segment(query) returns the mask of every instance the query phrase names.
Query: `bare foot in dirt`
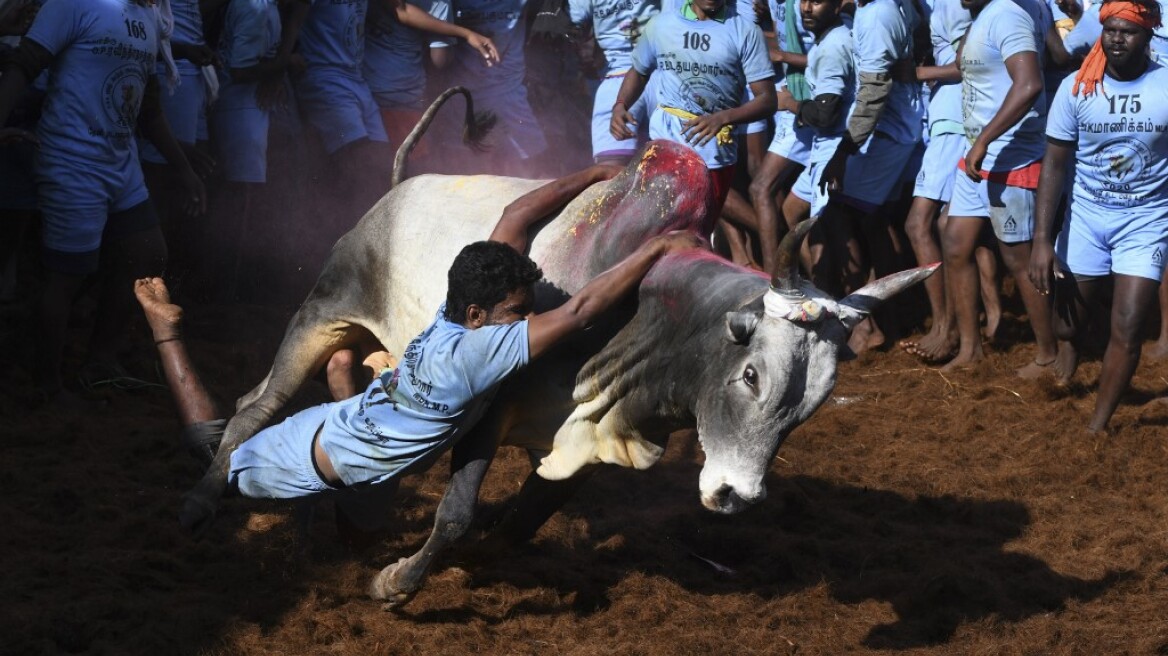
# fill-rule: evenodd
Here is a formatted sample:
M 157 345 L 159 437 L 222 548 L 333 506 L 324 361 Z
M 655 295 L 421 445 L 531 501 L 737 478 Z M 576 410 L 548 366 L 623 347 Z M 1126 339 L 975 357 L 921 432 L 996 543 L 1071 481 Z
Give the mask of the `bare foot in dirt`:
M 1157 341 L 1150 347 L 1143 350 L 1143 355 L 1153 360 L 1160 360 L 1168 358 L 1168 339 L 1161 339 Z
M 903 340 L 898 345 L 908 353 L 915 356 L 925 363 L 939 363 L 952 358 L 956 355 L 957 345 L 958 340 L 945 329 L 934 329 L 917 341 Z
M 996 337 L 1001 321 L 1001 309 L 1000 304 L 991 305 L 987 305 L 985 310 L 986 324 L 983 328 L 982 333 L 985 339 L 992 342 Z
M 160 277 L 138 279 L 134 285 L 134 293 L 143 310 L 154 337 L 155 341 L 177 338 L 180 334 L 180 328 L 182 316 L 182 308 L 171 303 L 166 285 Z
M 967 353 L 960 352 L 951 360 L 939 369 L 943 372 L 951 372 L 968 367 L 984 359 L 984 351 L 979 347 Z
M 1046 375 L 1056 375 L 1054 367 L 1057 358 L 1044 362 L 1040 362 L 1037 360 L 1033 360 L 1029 363 L 1016 371 L 1016 375 L 1021 378 L 1030 380 L 1037 379 Z
M 1066 385 L 1070 383 L 1077 369 L 1078 361 L 1078 353 L 1076 348 L 1072 345 L 1068 343 L 1060 343 L 1057 355 L 1053 366 L 1057 384 L 1062 385 Z
M 878 348 L 884 344 L 885 340 L 885 336 L 871 317 L 868 317 L 856 325 L 848 341 L 849 348 L 857 355 L 874 348 Z

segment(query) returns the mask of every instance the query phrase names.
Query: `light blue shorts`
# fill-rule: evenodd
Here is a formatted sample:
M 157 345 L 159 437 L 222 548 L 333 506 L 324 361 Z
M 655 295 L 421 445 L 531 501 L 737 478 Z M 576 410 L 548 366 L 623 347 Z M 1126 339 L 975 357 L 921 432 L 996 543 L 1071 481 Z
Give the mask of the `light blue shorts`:
M 791 193 L 802 200 L 810 204 L 810 217 L 819 217 L 831 199 L 831 192 L 823 191 L 818 183 L 824 167 L 834 153 L 839 141 L 837 137 L 829 146 L 811 150 L 806 168 L 802 171 L 791 189 Z
M 974 182 L 963 171 L 955 170 L 954 175 L 953 192 L 950 202 L 949 217 L 984 217 L 990 219 L 996 236 L 1001 242 L 1009 244 L 1031 241 L 1033 236 L 1036 191 L 985 180 Z
M 1162 279 L 1168 247 L 1168 213 L 1135 212 L 1121 209 L 1111 210 L 1107 220 L 1083 217 L 1089 213 L 1077 210 L 1072 203 L 1068 219 L 1056 240 L 1056 254 L 1063 268 L 1076 275 L 1099 277 L 1113 273 L 1150 279 L 1158 281 Z M 1093 212 L 1099 212 L 1099 208 L 1093 208 Z
M 964 156 L 968 147 L 968 141 L 963 134 L 943 134 L 931 137 L 924 154 L 914 187 L 913 196 L 930 199 L 944 203 L 951 201 L 954 177 L 953 173 L 957 168 L 958 163 Z
M 226 180 L 234 182 L 266 183 L 266 171 L 269 127 L 270 121 L 269 112 L 259 108 L 255 101 L 256 83 L 228 83 L 221 88 L 219 100 L 212 110 L 212 126 L 217 146 L 218 161 Z
M 159 78 L 161 107 L 173 135 L 178 142 L 186 144 L 195 144 L 197 139 L 200 114 L 206 102 L 206 89 L 202 74 L 192 67 L 183 67 L 179 85 L 170 93 L 168 82 L 161 76 Z M 139 153 L 142 161 L 158 164 L 166 164 L 166 159 L 147 139 L 139 138 Z
M 596 90 L 592 115 L 592 151 L 594 160 L 618 157 L 631 157 L 647 139 L 649 115 L 649 100 L 656 97 L 652 75 L 645 90 L 629 110 L 636 123 L 637 139 L 618 141 L 612 135 L 610 129 L 613 107 L 624 79 L 623 74 L 611 74 L 602 80 Z
M 350 143 L 363 139 L 378 142 L 388 142 L 378 106 L 370 90 L 359 72 L 349 72 L 339 67 L 318 66 L 309 68 L 295 83 L 297 101 L 308 120 L 318 131 L 326 151 L 331 155 Z
M 337 489 L 325 482 L 317 472 L 312 459 L 312 444 L 316 433 L 324 423 L 331 404 L 323 404 L 300 411 L 280 423 L 263 430 L 245 442 L 231 454 L 228 483 L 237 488 L 243 496 L 254 498 L 288 499 L 301 497 Z
M 488 110 L 493 112 L 499 121 L 496 128 L 501 134 L 497 137 L 492 137 L 495 142 L 510 149 L 513 155 L 521 159 L 527 159 L 538 155 L 547 149 L 547 143 L 541 127 L 529 103 L 526 87 L 520 83 L 509 89 L 490 89 L 472 90 L 476 110 Z
M 916 143 L 899 143 L 879 133 L 874 133 L 869 139 L 860 152 L 849 158 L 840 199 L 844 203 L 866 212 L 872 212 L 881 206 L 891 197 L 901 179 L 903 171 L 910 161 Z
M 42 241 L 45 248 L 65 253 L 86 253 L 99 249 L 109 215 L 130 209 L 148 200 L 148 194 L 141 167 L 135 156 L 115 166 L 92 164 L 65 153 L 60 154 L 47 151 L 42 147 L 36 156 L 36 174 L 38 201 L 43 220 Z
M 786 111 L 781 111 L 775 113 L 775 132 L 767 151 L 804 166 L 808 165 L 812 144 L 814 140 L 814 129 L 807 127 L 796 127 L 796 118 L 794 114 Z

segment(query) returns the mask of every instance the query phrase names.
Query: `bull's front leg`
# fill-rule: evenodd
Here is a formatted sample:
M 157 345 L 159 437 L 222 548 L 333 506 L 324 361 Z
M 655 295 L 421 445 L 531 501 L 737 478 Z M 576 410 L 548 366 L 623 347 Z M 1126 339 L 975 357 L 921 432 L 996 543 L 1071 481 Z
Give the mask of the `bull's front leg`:
M 452 474 L 450 482 L 437 510 L 433 531 L 420 551 L 407 558 L 403 558 L 380 571 L 368 587 L 371 598 L 387 601 L 382 607 L 390 611 L 408 602 L 420 589 L 435 559 L 439 554 L 466 534 L 473 520 L 479 491 L 483 480 L 500 442 L 495 433 L 480 429 L 464 438 L 454 449 L 452 456 Z

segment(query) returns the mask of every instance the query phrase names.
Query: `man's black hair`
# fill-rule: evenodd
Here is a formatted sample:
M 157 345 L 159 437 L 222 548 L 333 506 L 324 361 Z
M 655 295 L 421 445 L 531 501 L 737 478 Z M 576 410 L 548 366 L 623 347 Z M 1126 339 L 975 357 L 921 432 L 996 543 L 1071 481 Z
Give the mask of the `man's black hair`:
M 519 289 L 529 287 L 542 278 L 542 271 L 531 259 L 519 253 L 506 244 L 492 241 L 481 241 L 466 245 L 458 255 L 448 271 L 448 291 L 444 316 L 449 322 L 465 323 L 467 308 L 473 304 L 489 310 L 502 301 L 511 293 Z

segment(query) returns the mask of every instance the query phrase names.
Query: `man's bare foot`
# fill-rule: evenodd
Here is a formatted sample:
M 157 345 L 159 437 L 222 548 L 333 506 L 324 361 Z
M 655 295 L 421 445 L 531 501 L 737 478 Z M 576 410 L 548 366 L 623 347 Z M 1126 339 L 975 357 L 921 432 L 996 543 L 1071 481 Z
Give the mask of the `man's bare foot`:
M 882 346 L 885 341 L 885 335 L 879 328 L 871 317 L 868 317 L 856 325 L 848 341 L 848 345 L 851 350 L 858 355 L 868 350 Z
M 160 277 L 138 279 L 134 285 L 134 293 L 144 312 L 148 323 L 152 331 L 155 341 L 175 338 L 179 336 L 182 316 L 182 308 L 170 302 L 168 289 Z
M 1078 361 L 1078 353 L 1076 348 L 1072 344 L 1060 342 L 1057 355 L 1053 367 L 1056 378 L 1056 382 L 1060 385 L 1066 385 L 1070 383 L 1077 369 Z
M 1017 376 L 1024 379 L 1036 379 L 1046 375 L 1057 375 L 1055 365 L 1058 360 L 1057 356 L 1045 360 L 1041 360 L 1039 355 L 1029 363 L 1016 371 Z
M 985 339 L 992 342 L 996 337 L 1000 325 L 1002 313 L 999 301 L 991 305 L 987 305 L 985 311 L 986 323 L 983 329 L 982 333 Z M 997 300 L 996 294 L 992 297 Z
M 939 363 L 954 357 L 956 353 L 958 340 L 947 328 L 935 327 L 918 341 L 903 340 L 898 344 L 902 349 L 926 363 Z
M 963 352 L 959 351 L 949 362 L 939 369 L 943 372 L 949 372 L 968 367 L 984 359 L 984 352 L 980 346 L 967 352 Z
M 1143 354 L 1150 359 L 1157 360 L 1168 358 L 1168 337 L 1161 337 L 1151 346 L 1143 350 Z

